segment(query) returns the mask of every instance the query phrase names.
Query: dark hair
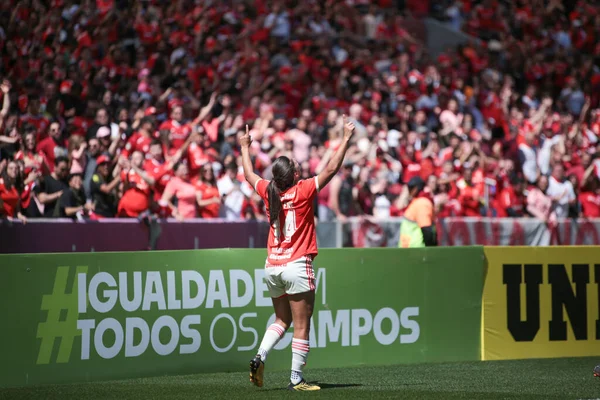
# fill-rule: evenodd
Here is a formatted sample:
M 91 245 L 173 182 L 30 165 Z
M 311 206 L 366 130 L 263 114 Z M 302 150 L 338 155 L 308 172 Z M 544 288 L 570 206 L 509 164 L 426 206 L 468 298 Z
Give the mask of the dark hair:
M 157 139 L 153 139 L 151 142 L 150 146 L 154 146 L 156 145 L 161 146 L 162 149 L 162 142 L 161 142 Z
M 231 162 L 226 165 L 225 168 L 228 171 L 232 171 L 237 172 L 238 170 L 238 166 L 235 162 Z
M 18 161 L 12 160 L 7 163 L 7 165 L 14 162 L 17 166 L 17 170 L 16 179 L 14 185 L 20 195 L 24 189 L 24 181 L 23 176 L 19 168 Z M 12 190 L 13 184 L 10 179 L 8 175 L 7 168 L 0 174 L 4 182 L 4 185 L 7 190 Z
M 269 221 L 272 226 L 277 221 L 282 208 L 280 196 L 281 192 L 285 191 L 294 185 L 295 165 L 288 157 L 281 156 L 276 159 L 272 165 L 272 171 L 273 177 L 267 188 L 269 207 Z
M 201 168 L 201 173 L 200 180 L 205 183 L 207 183 L 215 187 L 217 186 L 214 170 L 211 163 L 205 163 Z M 210 167 L 212 171 L 212 178 L 209 180 L 205 179 L 205 175 L 204 175 L 207 168 L 208 167 Z
M 64 156 L 58 156 L 54 161 L 54 166 L 58 166 L 61 162 L 69 163 L 69 161 L 68 157 Z

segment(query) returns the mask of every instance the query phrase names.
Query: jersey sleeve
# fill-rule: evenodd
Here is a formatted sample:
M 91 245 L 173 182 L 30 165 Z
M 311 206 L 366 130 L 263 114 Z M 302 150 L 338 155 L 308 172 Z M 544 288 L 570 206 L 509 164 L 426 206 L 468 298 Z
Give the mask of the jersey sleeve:
M 261 178 L 256 182 L 255 186 L 255 190 L 263 200 L 268 200 L 268 196 L 267 189 L 269 183 L 270 182 L 266 180 Z
M 318 176 L 304 180 L 299 183 L 299 189 L 302 196 L 303 197 L 308 200 L 312 200 L 316 195 L 319 191 Z

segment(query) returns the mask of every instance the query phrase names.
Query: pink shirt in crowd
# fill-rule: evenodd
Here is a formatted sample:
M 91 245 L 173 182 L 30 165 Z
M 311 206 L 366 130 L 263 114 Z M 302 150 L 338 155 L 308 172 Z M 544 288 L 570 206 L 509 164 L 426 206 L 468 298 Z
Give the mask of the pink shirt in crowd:
M 175 177 L 170 180 L 165 189 L 165 192 L 173 193 L 173 195 L 178 199 L 178 212 L 184 219 L 195 218 L 196 216 L 196 190 L 194 186 L 177 177 Z
M 553 216 L 550 216 L 550 212 L 552 205 L 552 201 L 550 197 L 546 195 L 538 188 L 532 188 L 529 192 L 527 196 L 527 211 L 537 218 L 543 220 L 548 220 L 550 221 L 554 219 Z
M 80 150 L 74 150 L 71 154 L 72 158 L 71 163 L 70 173 L 73 174 L 83 174 L 85 169 L 86 164 L 86 160 L 85 155 L 84 153 L 79 151 Z M 77 155 L 79 155 L 78 159 Z

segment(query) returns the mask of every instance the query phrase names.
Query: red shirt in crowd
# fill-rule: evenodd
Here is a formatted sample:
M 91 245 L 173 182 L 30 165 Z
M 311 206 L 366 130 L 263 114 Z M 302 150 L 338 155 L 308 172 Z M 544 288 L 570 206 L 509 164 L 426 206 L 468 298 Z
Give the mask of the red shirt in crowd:
M 20 117 L 19 121 L 21 128 L 25 125 L 33 125 L 36 129 L 37 135 L 36 139 L 38 140 L 45 138 L 47 133 L 47 130 L 51 122 L 46 118 L 44 116 L 40 115 L 35 116 L 30 114 L 25 114 Z
M 143 167 L 146 173 L 148 173 L 155 180 L 154 189 L 154 197 L 156 201 L 159 201 L 161 198 L 166 186 L 172 177 L 171 173 L 171 169 L 169 168 L 167 163 L 161 163 L 154 159 L 150 159 L 145 161 Z
M 123 195 L 119 203 L 118 210 L 118 215 L 124 217 L 137 217 L 141 213 L 145 211 L 149 208 L 150 194 L 150 187 L 146 181 L 133 169 L 131 169 L 127 172 L 123 171 L 121 173 L 121 180 L 126 183 L 129 187 Z
M 18 192 L 14 184 L 9 190 L 6 186 L 4 180 L 0 177 L 0 198 L 3 202 L 3 207 L 0 211 L 0 215 L 12 217 L 16 217 L 16 213 L 18 206 L 20 197 Z
M 200 181 L 196 183 L 197 190 L 202 194 L 202 200 L 207 200 L 220 197 L 219 191 L 217 187 Z M 203 207 L 199 207 L 199 218 L 218 218 L 220 209 L 220 203 L 215 203 Z
M 600 194 L 592 192 L 581 192 L 579 198 L 582 208 L 583 216 L 587 218 L 600 218 Z
M 136 132 L 129 138 L 124 149 L 123 148 L 122 155 L 125 157 L 129 157 L 129 155 L 136 151 L 142 152 L 143 154 L 147 154 L 150 148 L 153 139 L 150 137 L 138 132 Z
M 496 202 L 497 206 L 496 205 L 497 216 L 502 218 L 509 217 L 506 209 L 511 208 L 516 212 L 517 216 L 522 216 L 524 208 L 524 200 L 523 196 L 517 194 L 512 186 L 508 185 L 501 191 Z
M 61 156 L 68 156 L 66 148 L 66 142 L 56 142 L 52 137 L 48 137 L 37 144 L 37 151 L 44 155 L 48 163 L 48 165 L 52 167 L 54 164 L 55 159 Z
M 172 148 L 177 150 L 181 148 L 192 131 L 192 128 L 190 124 L 182 124 L 174 120 L 170 119 L 161 124 L 159 128 L 160 131 L 164 130 L 169 131 L 169 135 L 171 143 Z
M 471 217 L 477 217 L 481 216 L 480 209 L 480 204 L 479 199 L 481 195 L 476 187 L 468 185 L 463 181 L 464 186 L 460 187 L 460 192 L 458 200 L 459 200 L 464 216 Z
M 191 175 L 197 175 L 204 164 L 210 161 L 210 159 L 201 146 L 196 143 L 191 143 L 188 148 L 188 164 Z

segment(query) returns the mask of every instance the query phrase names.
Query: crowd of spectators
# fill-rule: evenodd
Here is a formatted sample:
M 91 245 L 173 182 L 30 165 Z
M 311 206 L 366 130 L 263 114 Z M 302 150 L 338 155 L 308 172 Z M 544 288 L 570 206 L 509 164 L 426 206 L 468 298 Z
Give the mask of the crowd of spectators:
M 401 216 L 409 198 L 405 183 L 417 175 L 428 183 L 423 195 L 432 197 L 439 217 L 460 216 L 534 217 L 550 222 L 566 217 L 600 217 L 600 103 L 600 15 L 598 6 L 583 1 L 564 3 L 558 0 L 478 1 L 465 0 L 438 2 L 346 0 L 307 1 L 181 0 L 4 0 L 0 6 L 0 174 L 0 215 L 11 218 L 62 217 L 78 218 L 140 217 L 153 213 L 164 217 L 189 218 L 266 219 L 264 205 L 243 179 L 237 138 L 248 123 L 253 139 L 251 150 L 256 170 L 268 179 L 271 161 L 282 154 L 297 159 L 304 179 L 322 169 L 341 140 L 343 113 L 356 124 L 355 141 L 339 175 L 317 197 L 320 220 L 331 220 L 366 214 L 380 217 Z M 416 15 L 427 14 L 432 9 L 452 27 L 479 38 L 432 57 L 413 29 Z

